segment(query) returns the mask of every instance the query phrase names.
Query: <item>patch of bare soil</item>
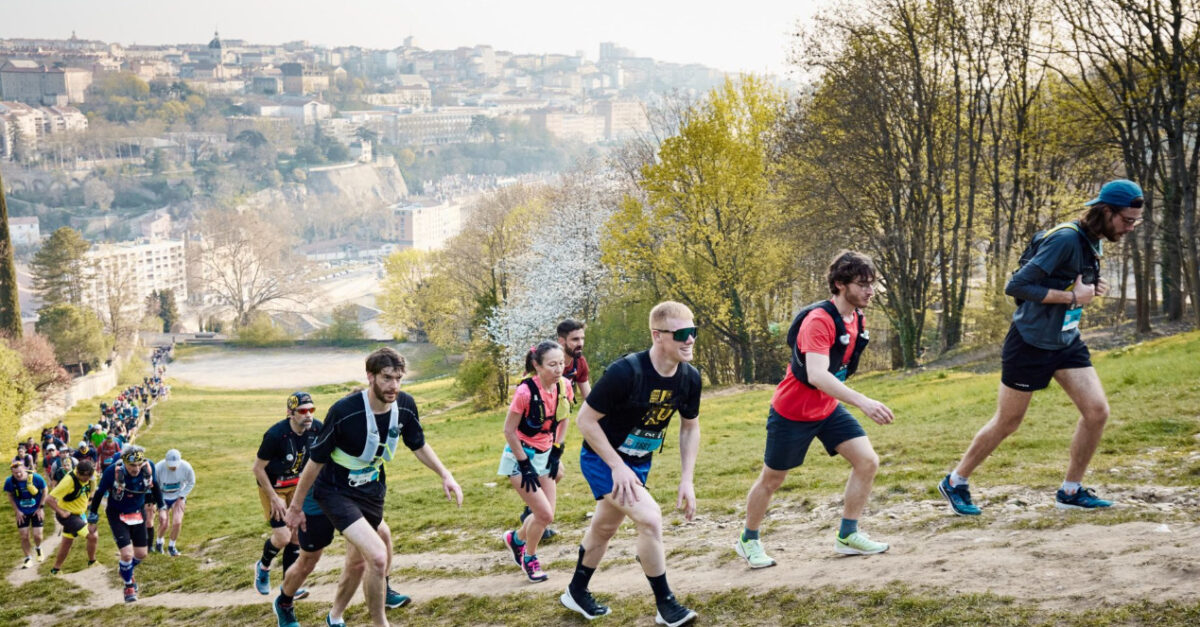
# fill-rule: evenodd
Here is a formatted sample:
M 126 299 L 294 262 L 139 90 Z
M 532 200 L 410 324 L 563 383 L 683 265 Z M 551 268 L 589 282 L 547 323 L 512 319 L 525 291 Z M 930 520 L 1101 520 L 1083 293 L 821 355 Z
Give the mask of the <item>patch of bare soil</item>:
M 763 543 L 779 565 L 753 571 L 731 549 L 741 527 L 741 515 L 699 516 L 691 523 L 668 511 L 664 533 L 672 584 L 681 594 L 718 592 L 735 588 L 808 590 L 831 586 L 873 590 L 894 583 L 952 594 L 987 593 L 1008 596 L 1049 609 L 1066 608 L 1079 596 L 1108 604 L 1172 600 L 1190 602 L 1200 599 L 1200 569 L 1189 552 L 1200 543 L 1200 525 L 1194 521 L 1200 490 L 1151 486 L 1104 490 L 1116 503 L 1112 514 L 1151 515 L 1158 521 L 1095 525 L 1096 513 L 1057 511 L 1050 494 L 1021 487 L 1003 486 L 984 489 L 977 496 L 985 511 L 978 521 L 962 524 L 941 500 L 883 501 L 863 518 L 862 527 L 876 539 L 892 544 L 888 553 L 871 556 L 842 556 L 833 551 L 833 534 L 842 503 L 834 496 L 819 503 L 782 501 L 773 505 L 763 529 Z M 497 529 L 495 546 L 478 553 L 431 553 L 394 555 L 393 569 L 420 569 L 421 575 L 392 576 L 392 585 L 420 602 L 458 594 L 503 595 L 530 590 L 530 585 L 507 555 Z M 635 533 L 627 523 L 613 542 L 591 588 L 603 600 L 648 594 L 635 558 Z M 153 593 L 154 581 L 143 581 L 141 604 L 172 607 L 220 607 L 271 602 L 250 587 L 248 575 L 245 589 L 216 593 Z M 555 589 L 567 584 L 583 529 L 558 525 L 562 537 L 538 550 Z M 97 567 L 63 576 L 94 593 L 86 605 L 92 608 L 124 604 L 121 593 Z M 330 603 L 335 589 L 334 582 L 313 585 L 309 602 Z M 35 570 L 22 571 L 18 566 L 7 577 L 15 586 L 37 575 Z M 318 568 L 340 567 L 341 558 L 331 554 Z M 465 577 L 464 570 L 482 574 Z

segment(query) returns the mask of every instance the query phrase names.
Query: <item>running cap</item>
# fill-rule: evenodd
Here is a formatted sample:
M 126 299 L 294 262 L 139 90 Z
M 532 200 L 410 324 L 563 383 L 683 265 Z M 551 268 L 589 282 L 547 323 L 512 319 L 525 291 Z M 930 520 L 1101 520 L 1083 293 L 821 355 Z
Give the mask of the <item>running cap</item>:
M 83 451 L 87 451 L 90 447 L 90 443 L 85 440 L 80 442 L 78 446 L 79 450 Z
M 177 466 L 181 460 L 181 453 L 176 449 L 171 449 L 167 451 L 164 459 L 166 463 L 167 467 L 173 468 Z
M 57 447 L 52 443 L 47 445 L 46 450 L 47 452 L 52 451 L 57 451 Z
M 143 447 L 131 444 L 126 444 L 122 450 L 121 455 L 122 461 L 127 465 L 141 464 L 146 461 Z
M 1116 179 L 1106 183 L 1102 186 L 1098 196 L 1085 204 L 1091 206 L 1101 202 L 1114 207 L 1122 208 L 1131 207 L 1135 200 L 1143 198 L 1143 190 L 1138 184 L 1127 179 Z
M 297 391 L 288 396 L 287 403 L 287 407 L 289 414 L 300 407 L 306 405 L 315 405 L 310 394 L 304 391 Z

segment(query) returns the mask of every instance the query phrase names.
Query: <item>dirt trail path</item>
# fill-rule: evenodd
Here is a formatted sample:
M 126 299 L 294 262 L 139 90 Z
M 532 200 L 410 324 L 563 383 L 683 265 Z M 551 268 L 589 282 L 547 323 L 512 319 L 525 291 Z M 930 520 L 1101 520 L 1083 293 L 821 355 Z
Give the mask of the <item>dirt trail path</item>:
M 1113 525 L 1090 524 L 1088 512 L 1058 512 L 1043 493 L 1016 487 L 997 487 L 985 492 L 1010 495 L 1005 503 L 987 502 L 982 526 L 962 525 L 940 500 L 888 503 L 864 516 L 863 529 L 893 546 L 886 555 L 843 557 L 832 551 L 832 533 L 841 503 L 832 498 L 810 510 L 785 502 L 774 507 L 764 528 L 764 542 L 779 566 L 752 571 L 731 549 L 742 522 L 738 516 L 705 517 L 665 530 L 672 585 L 682 593 L 711 593 L 742 587 L 763 591 L 774 588 L 807 589 L 831 586 L 872 589 L 900 581 L 916 589 L 937 588 L 959 594 L 994 593 L 1055 609 L 1068 607 L 1077 597 L 1110 604 L 1200 599 L 1200 565 L 1190 555 L 1200 541 L 1200 523 L 1193 522 L 1200 490 L 1146 487 L 1105 492 L 1127 511 L 1155 512 L 1171 522 L 1130 522 Z M 496 540 L 496 550 L 482 553 L 395 555 L 393 569 L 419 569 L 427 574 L 393 576 L 393 586 L 420 602 L 458 594 L 503 595 L 531 590 Z M 634 562 L 633 529 L 622 528 L 591 588 L 605 600 L 646 593 L 639 566 Z M 223 607 L 271 602 L 250 588 L 216 593 L 153 593 L 154 581 L 144 581 L 140 604 L 173 607 Z M 567 538 L 544 546 L 540 552 L 552 581 L 534 590 L 553 593 L 566 584 L 575 557 L 577 529 L 561 528 Z M 96 566 L 63 577 L 93 592 L 88 608 L 123 605 L 122 592 Z M 335 583 L 314 584 L 309 602 L 330 603 Z M 16 586 L 37 576 L 37 569 L 23 570 L 18 565 L 7 577 Z M 322 570 L 340 567 L 341 557 L 332 555 L 317 567 Z M 45 543 L 50 557 L 58 541 L 49 537 Z M 1045 523 L 1065 523 L 1065 528 L 1037 529 Z

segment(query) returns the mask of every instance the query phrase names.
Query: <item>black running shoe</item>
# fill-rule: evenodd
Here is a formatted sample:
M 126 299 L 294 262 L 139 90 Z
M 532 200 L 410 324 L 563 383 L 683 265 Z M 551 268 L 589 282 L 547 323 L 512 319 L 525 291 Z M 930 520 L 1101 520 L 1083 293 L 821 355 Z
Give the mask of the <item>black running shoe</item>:
M 693 620 L 698 616 L 697 613 L 680 604 L 672 594 L 657 603 L 657 613 L 655 621 L 657 625 L 665 625 L 668 627 L 678 627 L 687 623 Z
M 568 587 L 560 597 L 560 603 L 567 608 L 580 614 L 588 620 L 592 620 L 598 617 L 608 614 L 610 610 L 609 607 L 598 604 L 592 596 L 589 591 L 586 590 L 577 595 Z

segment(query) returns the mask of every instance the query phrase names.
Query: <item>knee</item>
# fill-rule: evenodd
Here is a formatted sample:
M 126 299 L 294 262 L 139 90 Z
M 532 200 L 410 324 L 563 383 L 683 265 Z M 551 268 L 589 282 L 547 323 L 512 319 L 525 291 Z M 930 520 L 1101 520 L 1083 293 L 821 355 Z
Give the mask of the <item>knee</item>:
M 854 470 L 861 473 L 873 476 L 877 473 L 879 465 L 879 457 L 873 450 L 869 455 L 865 455 L 855 461 L 853 465 Z
M 364 554 L 363 559 L 360 563 L 373 572 L 379 574 L 383 574 L 387 570 L 388 556 L 388 549 L 382 545 L 373 550 L 368 554 Z
M 547 506 L 543 506 L 532 509 L 532 514 L 538 521 L 540 523 L 547 526 L 553 523 L 554 517 L 553 509 Z
M 993 420 L 993 429 L 1001 435 L 1006 437 L 1014 433 L 1019 427 L 1023 420 L 1024 414 L 1005 414 L 997 413 Z
M 1110 414 L 1110 408 L 1107 402 L 1104 401 L 1090 406 L 1081 413 L 1085 421 L 1095 425 L 1104 425 Z
M 366 566 L 366 562 L 360 558 L 356 560 L 352 560 L 346 564 L 345 568 L 347 572 L 353 575 L 361 575 L 365 570 Z
M 786 477 L 786 473 L 772 472 L 764 471 L 760 476 L 758 483 L 758 487 L 769 494 L 776 492 L 782 485 Z
M 662 521 L 661 512 L 656 510 L 640 517 L 637 521 L 637 527 L 639 535 L 645 535 L 651 537 L 661 537 L 662 533 Z

